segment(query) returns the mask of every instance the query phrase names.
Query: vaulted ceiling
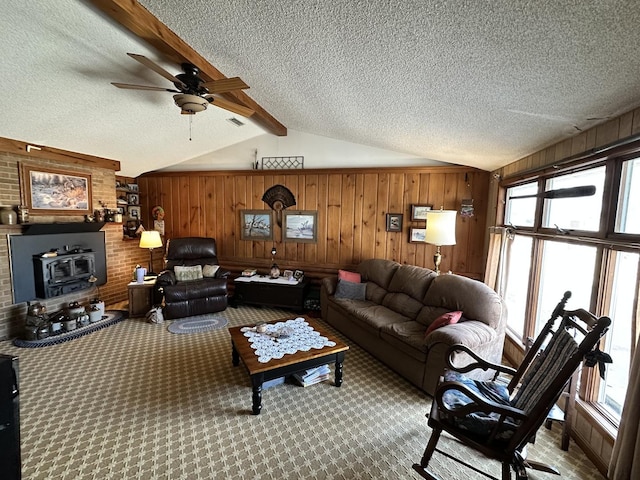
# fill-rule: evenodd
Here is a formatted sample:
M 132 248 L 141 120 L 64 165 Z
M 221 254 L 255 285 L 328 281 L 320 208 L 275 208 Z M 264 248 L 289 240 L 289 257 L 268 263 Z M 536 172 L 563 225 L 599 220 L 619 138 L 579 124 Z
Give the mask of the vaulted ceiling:
M 0 103 L 0 136 L 120 160 L 123 174 L 131 176 L 185 162 L 263 136 L 300 132 L 406 154 L 415 161 L 442 161 L 492 170 L 640 105 L 640 12 L 635 1 L 509 1 L 464 2 L 456 1 L 330 1 L 284 0 L 271 2 L 191 0 L 110 0 L 41 2 L 26 0 L 0 3 L 1 72 L 4 87 Z M 251 89 L 225 97 L 257 110 L 249 120 L 214 106 L 193 116 L 180 115 L 169 92 L 118 90 L 110 81 L 172 88 L 169 81 L 127 56 L 127 51 L 144 55 L 172 73 L 180 73 L 179 62 L 187 60 L 199 66 L 207 79 L 240 76 Z M 233 117 L 247 123 L 239 128 L 226 120 Z

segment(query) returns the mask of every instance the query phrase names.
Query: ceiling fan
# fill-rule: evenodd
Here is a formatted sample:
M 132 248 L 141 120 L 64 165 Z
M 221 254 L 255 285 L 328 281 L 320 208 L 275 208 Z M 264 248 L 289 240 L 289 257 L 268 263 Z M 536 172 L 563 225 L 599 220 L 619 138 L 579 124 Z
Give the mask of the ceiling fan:
M 126 89 L 164 91 L 176 93 L 173 97 L 176 105 L 180 107 L 182 114 L 191 115 L 206 110 L 207 106 L 211 104 L 249 118 L 255 111 L 242 105 L 230 101 L 215 95 L 237 90 L 250 88 L 244 81 L 237 77 L 227 78 L 206 82 L 198 75 L 200 71 L 195 65 L 188 63 L 181 63 L 183 72 L 174 76 L 158 65 L 144 56 L 138 54 L 126 53 L 132 58 L 159 74 L 173 83 L 176 89 L 151 86 L 139 85 L 111 82 L 115 87 Z

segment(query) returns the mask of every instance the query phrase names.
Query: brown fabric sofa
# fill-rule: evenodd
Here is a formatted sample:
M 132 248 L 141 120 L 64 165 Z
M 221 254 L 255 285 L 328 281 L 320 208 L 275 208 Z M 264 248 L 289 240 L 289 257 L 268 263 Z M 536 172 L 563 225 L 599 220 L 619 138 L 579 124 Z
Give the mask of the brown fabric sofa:
M 361 262 L 357 269 L 366 285 L 366 300 L 357 300 L 335 297 L 338 276 L 323 278 L 321 286 L 321 306 L 323 319 L 412 383 L 432 396 L 439 377 L 443 373 L 445 365 L 444 353 L 451 344 L 464 344 L 489 361 L 501 363 L 506 323 L 506 310 L 501 297 L 485 284 L 469 278 L 453 274 L 436 275 L 432 270 L 381 259 L 372 259 Z M 426 328 L 443 313 L 462 310 L 462 317 L 458 323 L 440 327 L 425 337 Z M 458 365 L 469 360 L 461 356 L 454 361 Z M 476 378 L 483 378 L 481 371 Z

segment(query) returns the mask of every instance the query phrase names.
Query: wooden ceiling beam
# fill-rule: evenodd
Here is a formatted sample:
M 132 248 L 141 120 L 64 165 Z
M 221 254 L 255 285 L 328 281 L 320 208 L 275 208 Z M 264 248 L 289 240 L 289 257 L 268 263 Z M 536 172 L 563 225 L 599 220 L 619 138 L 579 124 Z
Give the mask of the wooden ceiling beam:
M 25 156 L 32 158 L 40 158 L 50 160 L 57 160 L 65 163 L 99 168 L 110 169 L 116 171 L 120 171 L 120 162 L 106 158 L 55 148 L 40 144 L 36 144 L 8 138 L 0 137 L 0 153 L 8 153 Z
M 178 64 L 186 62 L 194 64 L 200 69 L 201 77 L 206 81 L 218 80 L 228 78 L 211 64 L 201 55 L 135 0 L 86 0 L 114 21 L 145 41 L 170 60 Z M 287 128 L 283 125 L 243 91 L 239 90 L 222 94 L 227 99 L 234 102 L 239 102 L 255 111 L 251 118 L 272 134 L 283 136 L 287 136 Z

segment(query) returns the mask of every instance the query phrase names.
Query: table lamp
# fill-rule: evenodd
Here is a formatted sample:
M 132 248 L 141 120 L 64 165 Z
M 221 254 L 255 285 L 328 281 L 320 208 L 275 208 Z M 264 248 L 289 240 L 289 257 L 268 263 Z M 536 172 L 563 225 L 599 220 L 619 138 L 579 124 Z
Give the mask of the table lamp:
M 436 252 L 434 256 L 435 271 L 439 276 L 440 272 L 439 268 L 441 261 L 441 255 L 440 250 L 441 246 L 456 244 L 455 234 L 456 220 L 456 215 L 457 211 L 446 211 L 441 208 L 440 210 L 426 211 L 426 227 L 425 242 L 436 246 Z
M 152 230 L 147 231 L 143 231 L 141 234 L 139 246 L 141 248 L 148 248 L 150 252 L 150 257 L 149 268 L 146 275 L 156 275 L 153 271 L 153 249 L 155 248 L 162 247 L 162 240 L 158 231 Z

